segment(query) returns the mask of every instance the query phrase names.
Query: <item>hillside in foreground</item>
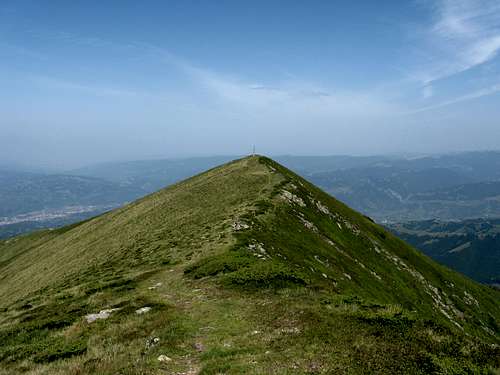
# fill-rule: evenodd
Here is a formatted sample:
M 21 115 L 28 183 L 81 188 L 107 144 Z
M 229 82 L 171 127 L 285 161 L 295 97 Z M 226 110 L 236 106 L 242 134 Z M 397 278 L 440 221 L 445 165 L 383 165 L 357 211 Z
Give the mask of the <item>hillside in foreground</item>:
M 24 373 L 31 374 L 205 374 L 376 373 L 381 374 L 422 373 L 497 373 L 500 369 L 500 293 L 472 281 L 432 261 L 369 220 L 271 160 L 256 156 L 235 161 L 174 185 L 114 211 L 62 229 L 39 232 L 0 242 L 0 374 Z

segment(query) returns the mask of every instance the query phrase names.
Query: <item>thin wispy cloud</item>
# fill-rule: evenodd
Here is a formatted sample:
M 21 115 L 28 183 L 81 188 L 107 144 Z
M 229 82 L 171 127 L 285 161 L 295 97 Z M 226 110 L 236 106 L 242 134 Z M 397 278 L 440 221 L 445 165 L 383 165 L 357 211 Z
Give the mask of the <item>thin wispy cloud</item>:
M 234 75 L 223 73 L 201 66 L 163 48 L 150 44 L 137 42 L 123 44 L 101 38 L 82 36 L 61 31 L 50 33 L 48 38 L 61 40 L 78 45 L 84 45 L 94 48 L 104 48 L 130 52 L 134 55 L 152 59 L 159 59 L 169 66 L 173 66 L 186 76 L 194 87 L 204 90 L 214 98 L 218 98 L 228 111 L 247 110 L 266 110 L 266 114 L 280 117 L 280 113 L 294 113 L 305 118 L 309 115 L 329 117 L 333 120 L 339 117 L 366 118 L 372 116 L 392 117 L 407 114 L 415 114 L 492 94 L 498 92 L 497 86 L 489 87 L 435 104 L 409 111 L 392 99 L 394 93 L 384 89 L 344 91 L 324 87 L 316 83 L 302 81 L 293 75 L 286 81 L 270 83 L 256 83 Z M 494 56 L 500 47 L 500 35 L 493 38 L 478 38 L 486 33 L 482 30 L 490 29 L 493 34 L 495 27 L 483 25 L 479 28 L 474 25 L 481 16 L 489 19 L 500 12 L 499 7 L 483 9 L 473 13 L 472 3 L 477 4 L 482 1 L 460 0 L 461 8 L 444 1 L 434 10 L 440 15 L 431 31 L 443 39 L 456 41 L 458 36 L 474 40 L 470 44 L 468 62 L 465 66 L 471 67 L 479 64 Z M 175 92 L 166 90 L 164 95 L 131 88 L 116 87 L 111 85 L 98 85 L 46 76 L 31 77 L 35 83 L 54 88 L 73 91 L 96 96 L 132 98 L 138 97 L 162 100 L 176 96 Z M 446 74 L 436 75 L 431 78 L 423 79 L 422 98 L 429 101 L 435 96 L 434 83 L 452 72 L 450 67 Z M 444 60 L 435 64 L 435 73 L 439 64 L 445 64 Z M 31 50 L 21 50 L 27 57 Z M 455 75 L 461 70 L 453 70 Z M 427 77 L 431 77 L 427 71 Z
M 428 51 L 429 60 L 417 74 L 418 77 L 425 86 L 429 86 L 434 82 L 470 70 L 495 58 L 500 50 L 500 3 L 496 0 L 441 0 L 431 6 L 434 20 L 427 33 L 429 53 Z
M 455 104 L 463 102 L 480 98 L 486 96 L 495 94 L 500 92 L 500 83 L 498 83 L 486 88 L 481 89 L 468 94 L 464 95 L 441 102 L 437 104 L 417 109 L 418 110 L 411 111 L 405 114 L 416 114 L 449 106 Z
M 462 80 L 462 92 L 451 98 L 442 97 L 442 88 L 448 80 L 461 79 L 461 75 L 474 70 L 477 83 L 479 77 L 486 82 L 496 80 L 496 76 L 489 77 L 485 69 L 477 69 L 495 60 L 500 52 L 500 2 L 496 0 L 439 0 L 423 2 L 430 11 L 432 21 L 426 28 L 422 42 L 416 44 L 416 62 L 415 69 L 408 75 L 420 86 L 421 96 L 427 105 L 409 112 L 414 114 L 451 105 L 484 96 L 491 95 L 496 93 L 495 85 L 488 84 L 481 88 Z M 447 92 L 447 96 L 454 93 Z M 437 98 L 442 101 L 436 103 Z
M 365 117 L 374 116 L 389 116 L 393 113 L 398 113 L 402 110 L 377 90 L 355 91 L 344 91 L 333 88 L 327 88 L 317 83 L 300 80 L 295 77 L 291 77 L 284 81 L 265 83 L 256 83 L 237 75 L 218 72 L 205 66 L 201 66 L 163 48 L 148 44 L 140 44 L 141 48 L 146 52 L 161 59 L 165 64 L 174 66 L 186 76 L 193 86 L 203 90 L 214 99 L 218 99 L 225 108 L 231 108 L 250 112 L 258 110 L 273 117 L 293 113 L 299 116 L 330 116 L 332 120 L 339 116 Z M 363 111 L 358 110 L 363 107 Z
M 277 116 L 281 113 L 294 113 L 304 116 L 331 116 L 332 120 L 339 116 L 365 117 L 370 116 L 387 116 L 395 112 L 395 104 L 391 103 L 377 93 L 354 91 L 350 92 L 326 88 L 311 82 L 296 81 L 292 80 L 269 85 L 252 83 L 240 77 L 236 77 L 219 73 L 206 68 L 195 67 L 183 61 L 182 68 L 195 84 L 207 90 L 213 95 L 228 103 L 252 110 L 264 110 L 272 113 Z M 358 110 L 363 107 L 363 111 Z

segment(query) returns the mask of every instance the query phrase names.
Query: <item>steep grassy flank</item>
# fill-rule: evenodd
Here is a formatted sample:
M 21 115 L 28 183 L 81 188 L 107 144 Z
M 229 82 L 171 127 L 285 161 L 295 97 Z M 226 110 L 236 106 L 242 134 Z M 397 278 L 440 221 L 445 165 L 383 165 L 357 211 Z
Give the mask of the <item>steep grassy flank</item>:
M 187 374 L 340 373 L 493 373 L 500 370 L 500 295 L 433 262 L 367 219 L 267 158 L 250 157 L 219 167 L 144 198 L 121 209 L 61 230 L 41 232 L 0 242 L 0 369 L 0 373 L 73 374 L 89 373 L 108 374 L 183 373 Z M 114 308 L 108 319 L 87 324 L 84 315 Z M 135 310 L 148 306 L 152 310 L 139 316 Z M 164 363 L 156 360 L 161 353 L 172 359 Z

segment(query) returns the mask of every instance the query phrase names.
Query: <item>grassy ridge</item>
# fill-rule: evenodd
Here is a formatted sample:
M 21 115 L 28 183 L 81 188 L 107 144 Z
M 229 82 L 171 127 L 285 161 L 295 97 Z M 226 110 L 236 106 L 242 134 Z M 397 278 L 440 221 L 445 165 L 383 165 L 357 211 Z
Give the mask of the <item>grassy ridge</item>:
M 192 374 L 245 373 L 493 373 L 500 368 L 499 333 L 500 309 L 499 294 L 438 265 L 371 222 L 271 160 L 253 156 L 218 167 L 142 199 L 123 208 L 82 223 L 56 231 L 41 232 L 0 242 L 0 366 L 5 374 L 15 372 L 59 374 L 97 373 L 101 374 L 184 373 Z M 116 309 L 107 319 L 88 324 L 82 316 L 105 309 Z M 135 311 L 145 305 L 152 311 L 139 316 Z M 158 355 L 165 354 L 173 361 L 159 362 Z

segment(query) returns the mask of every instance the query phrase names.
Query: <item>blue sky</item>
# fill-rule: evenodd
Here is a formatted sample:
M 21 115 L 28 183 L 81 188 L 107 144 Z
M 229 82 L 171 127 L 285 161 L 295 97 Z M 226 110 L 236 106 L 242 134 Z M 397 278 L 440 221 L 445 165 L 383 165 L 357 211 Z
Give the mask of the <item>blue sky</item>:
M 500 148 L 500 4 L 497 0 L 327 1 L 143 1 L 1 1 L 0 8 L 0 158 L 3 163 L 40 164 L 68 167 L 101 161 L 217 154 L 245 154 L 256 144 L 258 152 L 269 154 L 363 154 L 414 152 L 439 152 Z

